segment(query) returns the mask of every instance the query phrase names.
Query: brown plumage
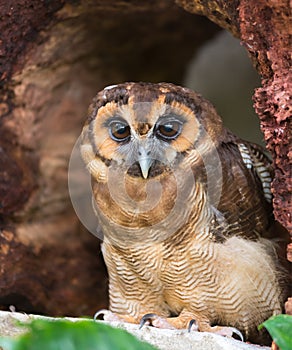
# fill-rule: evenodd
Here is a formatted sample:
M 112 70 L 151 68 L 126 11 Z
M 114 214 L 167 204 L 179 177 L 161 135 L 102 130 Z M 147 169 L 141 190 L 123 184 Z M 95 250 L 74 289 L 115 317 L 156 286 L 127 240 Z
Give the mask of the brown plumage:
M 272 214 L 270 184 L 272 176 L 270 162 L 260 147 L 240 139 L 227 130 L 212 105 L 195 92 L 171 84 L 128 83 L 109 87 L 98 93 L 89 110 L 88 120 L 83 130 L 81 152 L 91 176 L 95 211 L 104 234 L 102 250 L 109 274 L 110 311 L 103 311 L 105 319 L 118 319 L 139 323 L 144 314 L 154 313 L 142 319 L 158 327 L 175 328 L 187 328 L 191 320 L 195 320 L 200 331 L 209 331 L 229 335 L 237 328 L 251 341 L 265 342 L 266 335 L 257 331 L 257 326 L 272 315 L 281 313 L 285 296 L 285 273 L 278 256 L 285 244 L 282 232 L 277 230 Z

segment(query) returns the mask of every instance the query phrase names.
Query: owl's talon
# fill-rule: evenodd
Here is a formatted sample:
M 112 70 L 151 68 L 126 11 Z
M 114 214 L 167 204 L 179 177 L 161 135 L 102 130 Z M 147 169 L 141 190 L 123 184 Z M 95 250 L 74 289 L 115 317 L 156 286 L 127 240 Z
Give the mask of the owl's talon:
M 194 325 L 194 331 L 198 331 L 198 327 L 197 323 L 195 319 L 191 319 L 188 326 L 188 332 L 190 333 Z
M 233 327 L 226 327 L 214 326 L 216 327 L 212 327 L 212 329 L 214 332 L 214 333 L 228 337 L 232 338 L 233 336 L 233 334 L 237 335 L 239 339 L 243 342 L 244 342 L 244 338 L 242 334 L 237 328 Z
M 237 329 L 233 327 L 232 326 L 233 332 L 233 333 L 237 335 L 242 342 L 244 342 L 244 338 L 242 333 Z
M 101 309 L 95 313 L 94 318 L 95 321 L 99 319 L 99 316 L 103 315 L 103 318 L 101 318 L 105 321 L 121 321 L 122 319 L 120 317 L 109 310 L 105 309 Z
M 93 318 L 95 321 L 99 319 L 99 315 L 100 316 L 102 315 L 104 318 L 105 313 L 109 310 L 103 309 L 100 310 L 95 313 Z
M 167 320 L 166 318 L 158 316 L 158 315 L 153 313 L 149 313 L 147 314 L 146 314 L 141 318 L 139 328 L 140 330 L 148 321 L 148 324 L 157 328 L 170 329 L 177 329 L 171 325 Z
M 153 313 L 149 313 L 147 314 L 146 314 L 142 317 L 140 321 L 139 328 L 140 330 L 148 321 L 148 324 L 152 325 L 152 319 L 157 316 L 157 315 Z

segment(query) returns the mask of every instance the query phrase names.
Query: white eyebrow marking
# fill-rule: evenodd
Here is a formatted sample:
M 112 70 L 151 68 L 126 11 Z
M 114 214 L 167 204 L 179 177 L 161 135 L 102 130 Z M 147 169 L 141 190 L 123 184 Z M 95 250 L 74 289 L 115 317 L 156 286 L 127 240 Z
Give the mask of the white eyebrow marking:
M 110 85 L 104 88 L 103 90 L 109 90 L 114 88 L 117 87 L 117 84 L 113 85 Z

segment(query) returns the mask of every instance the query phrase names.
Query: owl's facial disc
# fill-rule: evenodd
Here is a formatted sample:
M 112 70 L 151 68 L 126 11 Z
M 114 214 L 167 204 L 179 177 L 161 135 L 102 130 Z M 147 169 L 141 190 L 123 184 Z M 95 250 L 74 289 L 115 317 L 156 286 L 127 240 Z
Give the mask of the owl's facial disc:
M 90 141 L 96 153 L 96 158 L 108 168 L 117 169 L 122 173 L 135 178 L 146 179 L 167 175 L 181 162 L 182 156 L 186 152 L 193 149 L 194 142 L 198 137 L 200 131 L 200 125 L 193 110 L 179 102 L 175 101 L 165 101 L 166 97 L 163 93 L 158 99 L 151 100 L 148 102 L 136 102 L 138 97 L 130 96 L 126 104 L 119 103 L 113 100 L 108 102 L 97 110 L 95 117 L 91 121 L 88 127 Z

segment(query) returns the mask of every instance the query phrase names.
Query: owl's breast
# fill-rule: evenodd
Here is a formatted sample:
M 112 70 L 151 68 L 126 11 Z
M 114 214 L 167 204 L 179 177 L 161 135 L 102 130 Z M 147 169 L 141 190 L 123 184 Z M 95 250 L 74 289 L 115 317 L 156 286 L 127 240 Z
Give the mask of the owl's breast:
M 93 188 L 94 202 L 96 211 L 107 219 L 109 223 L 114 223 L 128 229 L 134 228 L 141 229 L 155 225 L 161 222 L 170 215 L 172 208 L 174 207 L 177 196 L 177 190 L 174 177 L 170 174 L 169 176 L 144 180 L 142 177 L 126 176 L 121 177 L 115 176 L 106 183 L 93 182 Z

